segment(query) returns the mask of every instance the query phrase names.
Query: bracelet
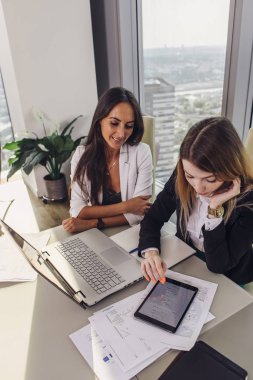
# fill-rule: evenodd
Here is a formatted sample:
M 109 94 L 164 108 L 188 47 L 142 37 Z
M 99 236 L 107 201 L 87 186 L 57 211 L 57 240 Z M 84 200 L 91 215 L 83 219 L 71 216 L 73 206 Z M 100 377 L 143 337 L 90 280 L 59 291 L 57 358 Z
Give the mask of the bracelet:
M 215 216 L 213 217 L 218 218 L 223 217 L 224 213 L 224 208 L 221 206 L 219 206 L 214 209 L 212 209 L 209 205 L 208 208 L 208 215 Z
M 105 229 L 105 225 L 104 222 L 102 218 L 98 218 L 97 227 L 97 229 L 102 230 L 104 227 Z
M 105 227 L 105 223 L 104 223 L 102 218 L 98 218 L 97 227 L 99 230 L 103 229 Z

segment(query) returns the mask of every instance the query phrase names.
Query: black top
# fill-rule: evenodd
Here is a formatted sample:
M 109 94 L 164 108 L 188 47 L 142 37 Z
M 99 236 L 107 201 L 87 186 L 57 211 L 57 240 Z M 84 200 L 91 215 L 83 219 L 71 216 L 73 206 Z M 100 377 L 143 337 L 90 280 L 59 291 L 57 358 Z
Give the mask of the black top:
M 226 224 L 222 221 L 216 228 L 210 231 L 206 231 L 203 225 L 202 229 L 204 238 L 204 252 L 198 252 L 198 256 L 206 261 L 207 266 L 212 272 L 224 274 L 238 284 L 245 284 L 253 280 L 253 250 L 252 246 L 253 240 L 253 191 L 249 191 L 237 204 Z M 176 171 L 172 175 L 141 223 L 139 247 L 139 256 L 141 251 L 150 247 L 156 247 L 160 250 L 160 230 L 165 222 L 167 222 L 176 209 L 177 214 L 177 231 L 176 236 L 196 249 L 189 238 L 185 239 L 180 228 L 179 224 L 180 202 L 176 195 L 175 189 Z M 245 203 L 252 205 L 245 208 Z
M 122 202 L 121 193 L 122 192 L 114 192 L 113 190 L 109 190 L 104 192 L 103 193 L 103 200 L 102 205 L 109 205 L 118 203 Z

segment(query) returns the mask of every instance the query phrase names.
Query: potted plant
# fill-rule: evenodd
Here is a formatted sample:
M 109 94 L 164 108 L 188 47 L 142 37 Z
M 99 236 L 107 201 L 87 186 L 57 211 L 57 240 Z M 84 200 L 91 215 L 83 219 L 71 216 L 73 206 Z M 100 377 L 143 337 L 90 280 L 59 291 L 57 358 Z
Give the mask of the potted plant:
M 64 200 L 67 196 L 67 188 L 65 175 L 61 171 L 63 163 L 68 159 L 79 144 L 84 136 L 81 137 L 75 140 L 72 139 L 71 134 L 74 128 L 74 124 L 82 115 L 75 118 L 69 123 L 65 127 L 60 133 L 59 126 L 51 121 L 42 111 L 36 111 L 35 115 L 37 119 L 41 121 L 44 132 L 44 136 L 40 138 L 34 133 L 26 134 L 26 136 L 22 138 L 5 144 L 3 148 L 13 152 L 13 155 L 9 158 L 8 162 L 11 167 L 7 176 L 7 180 L 18 170 L 22 169 L 26 174 L 30 174 L 34 167 L 39 164 L 45 167 L 48 174 L 44 176 L 46 193 L 43 197 L 45 201 Z M 49 121 L 54 126 L 53 131 L 48 135 L 45 126 L 45 121 Z

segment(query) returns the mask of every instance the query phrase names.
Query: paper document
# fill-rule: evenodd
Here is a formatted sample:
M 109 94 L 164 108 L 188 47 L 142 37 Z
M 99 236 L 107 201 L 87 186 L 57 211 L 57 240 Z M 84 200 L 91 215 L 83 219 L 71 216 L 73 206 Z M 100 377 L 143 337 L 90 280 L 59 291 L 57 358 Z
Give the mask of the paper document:
M 3 231 L 0 226 L 0 247 L 1 245 L 0 254 L 0 282 L 7 282 L 11 281 L 15 282 L 24 281 L 32 281 L 37 278 L 37 274 L 32 268 L 23 255 L 20 249 L 10 237 L 10 236 Z
M 166 351 L 170 349 L 169 345 L 158 340 L 153 341 L 149 336 L 144 337 L 140 335 L 132 333 L 128 326 L 127 322 L 128 318 L 132 316 L 138 305 L 146 296 L 147 292 L 144 290 L 122 300 L 117 303 L 106 308 L 96 313 L 91 317 L 89 319 L 93 328 L 96 330 L 98 334 L 110 348 L 121 370 L 125 372 L 131 370 L 139 364 L 157 353 L 162 352 L 166 349 Z M 103 332 L 103 325 L 104 323 L 104 328 L 109 330 L 109 332 Z
M 147 348 L 153 343 L 145 339 L 141 340 L 134 336 L 131 337 L 131 331 L 123 324 L 127 317 L 131 317 L 138 305 L 145 296 L 149 290 L 150 286 L 145 290 L 124 299 L 115 304 L 105 308 L 99 312 L 109 313 L 111 320 L 114 320 L 114 325 L 120 338 L 115 352 L 115 344 L 111 345 L 111 341 L 106 343 L 103 339 L 96 331 L 92 323 L 71 334 L 70 338 L 82 355 L 99 378 L 101 380 L 128 380 L 134 376 L 162 355 L 169 350 L 169 345 L 162 343 L 156 346 L 157 352 L 151 351 Z M 209 312 L 205 323 L 211 320 L 215 317 Z M 141 349 L 147 358 L 139 355 L 139 361 L 137 358 Z M 131 355 L 134 355 L 135 365 L 131 363 L 132 358 Z M 114 311 L 114 307 L 121 311 L 118 313 Z M 126 369 L 126 363 L 130 369 Z M 135 342 L 138 347 L 134 347 Z M 123 356 L 126 352 L 127 357 Z M 92 317 L 90 321 L 95 320 Z M 101 325 L 99 329 L 104 328 Z
M 77 331 L 70 335 L 70 338 L 89 365 L 93 370 L 100 380 L 129 380 L 146 367 L 158 358 L 168 350 L 165 347 L 163 351 L 160 351 L 154 355 L 143 361 L 138 365 L 130 370 L 126 372 L 122 371 L 122 370 L 115 358 L 114 354 L 109 345 L 106 345 L 90 324 Z
M 153 285 L 151 282 L 143 293 L 134 295 L 129 299 L 123 300 L 107 308 L 97 312 L 90 319 L 92 325 L 103 340 L 110 343 L 111 348 L 120 355 L 121 360 L 124 361 L 124 366 L 129 369 L 131 365 L 129 359 L 133 353 L 138 351 L 137 342 L 142 339 L 152 339 L 153 343 L 157 345 L 157 342 L 165 344 L 172 348 L 183 350 L 189 350 L 195 343 L 199 335 L 203 325 L 207 320 L 210 307 L 217 288 L 217 284 L 212 283 L 175 272 L 168 271 L 167 276 L 176 280 L 196 286 L 199 290 L 176 333 L 172 334 L 164 330 L 134 318 L 133 314 Z M 133 349 L 131 344 L 134 341 L 136 345 Z M 134 340 L 134 336 L 139 339 Z
M 49 232 L 43 231 L 42 232 L 25 234 L 21 234 L 24 239 L 33 246 L 36 250 L 40 251 L 44 248 L 45 248 L 49 241 L 51 235 Z

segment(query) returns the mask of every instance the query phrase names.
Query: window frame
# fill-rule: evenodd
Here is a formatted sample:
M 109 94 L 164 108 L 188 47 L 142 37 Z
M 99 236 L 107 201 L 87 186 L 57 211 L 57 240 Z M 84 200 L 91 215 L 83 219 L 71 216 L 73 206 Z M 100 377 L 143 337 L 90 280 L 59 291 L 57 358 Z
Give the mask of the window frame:
M 252 0 L 246 0 L 242 1 L 230 0 L 228 32 L 224 79 L 222 109 L 221 114 L 229 118 L 235 126 L 240 137 L 245 139 L 252 120 L 253 86 L 253 25 L 251 18 L 253 11 L 253 4 Z M 121 72 L 122 84 L 132 90 L 138 98 L 143 109 L 143 93 L 144 89 L 143 82 L 143 55 L 142 32 L 142 0 L 133 0 L 126 2 L 123 0 L 118 0 L 117 4 L 119 17 L 119 30 L 121 65 Z M 138 78 L 139 89 L 136 89 L 136 78 Z M 129 78 L 129 72 L 132 72 L 132 82 Z M 131 38 L 124 38 L 128 32 Z M 124 57 L 127 57 L 127 65 L 124 61 Z M 124 22 L 122 22 L 122 15 L 124 15 Z M 138 54 L 133 50 L 138 49 Z
M 236 128 L 239 135 L 244 141 L 250 127 L 252 115 L 253 89 L 253 69 L 252 65 L 253 51 L 253 24 L 251 19 L 253 12 L 253 2 L 250 0 L 245 0 L 241 2 L 234 0 L 230 0 L 230 8 L 227 49 L 225 69 L 225 82 L 223 96 L 223 101 L 222 114 L 230 119 Z
M 26 129 L 21 105 L 15 73 L 11 52 L 5 20 L 3 7 L 2 5 L 2 1 L 0 0 L 0 64 L 5 93 L 6 98 L 8 106 L 12 129 L 14 134 L 18 132 L 23 131 Z

